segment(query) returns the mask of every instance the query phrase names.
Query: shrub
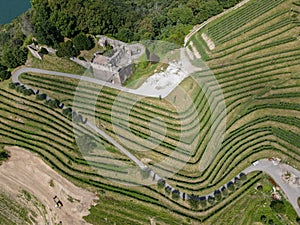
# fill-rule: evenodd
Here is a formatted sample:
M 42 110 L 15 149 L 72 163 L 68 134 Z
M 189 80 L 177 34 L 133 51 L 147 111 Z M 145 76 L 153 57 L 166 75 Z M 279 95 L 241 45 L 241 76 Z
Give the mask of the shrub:
M 16 84 L 14 83 L 9 83 L 9 85 L 8 85 L 10 89 L 15 89 L 16 88 Z
M 215 198 L 212 196 L 208 196 L 208 199 L 207 200 L 209 204 L 213 205 L 215 202 Z
M 173 190 L 172 193 L 172 197 L 174 200 L 178 200 L 180 197 L 180 191 L 178 190 Z
M 214 193 L 214 198 L 215 196 L 216 201 L 220 201 L 222 198 L 222 196 L 220 190 L 216 190 Z
M 62 110 L 62 114 L 68 118 L 71 119 L 72 117 L 72 108 L 66 108 Z
M 74 57 L 78 56 L 80 54 L 79 50 L 74 48 L 72 41 L 66 41 L 68 42 L 64 42 L 60 43 L 56 53 L 58 57 L 68 57 L 66 58 Z
M 274 200 L 273 200 L 270 205 L 270 208 L 276 212 L 279 213 L 281 213 L 285 211 L 285 206 L 283 202 L 282 201 Z
M 95 45 L 94 41 L 92 37 L 88 37 L 84 34 L 82 33 L 80 34 L 79 34 L 72 39 L 73 43 L 75 48 L 79 50 L 88 50 L 92 49 Z
M 228 191 L 226 187 L 224 185 L 221 189 L 222 195 L 225 197 L 229 196 L 228 195 Z
M 0 81 L 8 80 L 11 76 L 11 72 L 10 72 L 6 70 L 2 71 L 0 71 Z
M 227 185 L 227 189 L 231 192 L 233 192 L 235 189 L 234 184 L 231 180 Z
M 235 186 L 238 188 L 242 186 L 242 184 L 241 180 L 237 177 L 235 177 Z
M 8 151 L 4 150 L 0 150 L 0 164 L 1 166 L 1 162 L 9 158 L 10 156 Z
M 170 186 L 166 186 L 165 189 L 166 194 L 169 195 L 171 192 L 171 187 Z
M 46 99 L 47 97 L 47 95 L 45 94 L 37 94 L 36 96 L 36 100 L 37 100 L 41 101 Z
M 160 189 L 164 187 L 165 185 L 165 180 L 161 178 L 161 180 L 160 178 L 157 182 L 158 189 L 159 187 Z
M 200 205 L 203 207 L 201 208 L 205 208 L 207 205 L 207 201 L 205 196 L 199 198 L 200 200 Z
M 245 173 L 240 173 L 240 175 L 239 176 L 241 181 L 244 182 L 247 180 L 247 177 Z
M 190 205 L 191 208 L 194 209 L 198 209 L 199 205 L 199 199 L 198 201 L 199 197 L 193 194 L 189 196 L 188 201 Z
M 24 88 L 23 93 L 25 96 L 30 96 L 34 94 L 34 91 L 31 89 L 25 89 Z

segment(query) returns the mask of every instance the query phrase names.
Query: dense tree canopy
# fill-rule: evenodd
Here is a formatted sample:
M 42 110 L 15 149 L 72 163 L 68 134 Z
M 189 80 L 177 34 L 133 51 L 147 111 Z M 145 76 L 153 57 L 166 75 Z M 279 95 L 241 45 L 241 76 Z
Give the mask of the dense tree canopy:
M 18 18 L 10 24 L 0 26 L 0 64 L 1 64 L 0 68 L 1 71 L 6 70 L 8 69 L 6 68 L 14 68 L 19 66 L 25 63 L 27 59 L 27 55 L 28 51 L 25 45 L 24 46 L 24 42 L 26 38 L 24 34 L 22 32 L 21 20 L 22 19 Z M 2 73 L 1 77 L 6 77 L 7 73 Z M 5 70 L 1 68 L 3 66 L 5 66 Z
M 72 39 L 73 45 L 74 43 L 74 47 L 78 50 L 89 50 L 93 48 L 95 44 L 93 39 L 92 37 L 88 37 L 84 34 L 83 33 L 79 34 Z
M 78 56 L 80 54 L 79 50 L 74 47 L 73 42 L 69 40 L 70 41 L 60 43 L 57 50 L 57 53 L 56 53 L 58 57 L 68 57 L 66 58 L 74 57 Z
M 67 37 L 72 38 L 81 33 L 100 34 L 110 35 L 126 42 L 135 41 L 143 39 L 156 39 L 172 41 L 178 44 L 182 44 L 183 37 L 187 34 L 192 26 L 200 23 L 212 16 L 221 12 L 225 8 L 229 8 L 235 4 L 240 0 L 179 0 L 175 1 L 171 0 L 127 0 L 123 1 L 105 0 L 74 0 L 70 1 L 64 0 L 55 0 L 51 1 L 41 0 L 36 0 L 32 2 L 34 12 L 32 18 L 35 34 L 40 42 L 45 44 L 52 45 L 62 42 L 62 37 Z

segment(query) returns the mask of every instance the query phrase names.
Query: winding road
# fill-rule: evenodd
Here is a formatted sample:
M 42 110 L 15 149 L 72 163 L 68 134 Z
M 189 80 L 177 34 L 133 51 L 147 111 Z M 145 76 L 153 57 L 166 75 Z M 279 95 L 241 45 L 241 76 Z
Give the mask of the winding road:
M 288 170 L 293 172 L 296 176 L 300 177 L 300 171 L 297 170 L 285 164 L 280 164 L 276 166 L 270 161 L 266 159 L 258 160 L 259 163 L 255 166 L 250 166 L 241 173 L 247 174 L 256 171 L 262 171 L 270 175 L 274 180 L 280 187 L 296 211 L 299 217 L 300 215 L 300 211 L 299 207 L 297 203 L 297 198 L 300 197 L 300 186 L 290 185 L 284 182 L 281 177 L 284 170 Z M 111 84 L 103 81 L 88 77 L 72 74 L 58 72 L 39 69 L 33 68 L 21 68 L 13 72 L 12 81 L 15 82 L 21 83 L 19 80 L 19 76 L 23 73 L 37 73 L 46 75 L 50 75 L 75 79 L 82 80 L 119 90 L 134 94 L 143 95 L 143 96 L 152 97 L 148 94 L 138 93 L 134 90 Z M 118 149 L 125 155 L 133 161 L 139 168 L 144 169 L 148 167 L 125 148 L 116 141 L 104 131 L 100 129 L 92 123 L 88 122 L 87 121 L 86 125 L 95 131 L 100 135 L 106 139 Z M 151 177 L 155 177 L 155 182 L 162 178 L 151 170 L 150 175 Z M 172 190 L 176 190 L 166 182 L 165 186 L 169 186 Z M 180 192 L 181 199 L 185 193 Z M 214 194 L 211 192 L 207 197 Z M 157 97 L 157 94 L 153 94 L 153 96 Z M 27 88 L 31 88 L 25 85 Z
M 297 203 L 297 198 L 300 197 L 300 187 L 291 185 L 286 183 L 281 179 L 284 170 L 292 171 L 296 176 L 300 177 L 300 171 L 297 170 L 285 164 L 274 165 L 272 162 L 266 159 L 258 160 L 259 163 L 255 166 L 250 166 L 241 173 L 247 174 L 256 171 L 262 171 L 270 175 L 274 180 L 280 187 L 296 211 L 299 217 L 300 215 L 300 211 L 299 207 Z M 89 77 L 72 74 L 46 70 L 34 68 L 23 68 L 18 69 L 14 71 L 12 77 L 12 81 L 15 82 L 21 83 L 19 80 L 19 76 L 23 73 L 36 73 L 46 75 L 50 75 L 69 78 L 85 81 L 111 88 L 124 92 L 147 97 L 152 97 L 156 98 L 160 96 L 164 99 L 173 89 L 177 88 L 172 86 L 170 90 L 162 92 L 158 89 L 156 93 L 146 93 L 138 89 L 135 90 L 105 82 L 100 80 Z M 118 149 L 135 163 L 139 168 L 144 169 L 148 167 L 125 148 L 116 141 L 104 131 L 100 129 L 92 123 L 88 122 L 87 121 L 86 125 L 95 131 L 100 135 L 106 139 Z M 201 29 L 214 20 L 246 4 L 250 0 L 244 0 L 235 6 L 212 18 L 195 27 L 186 37 L 184 42 L 184 46 L 186 46 L 190 38 Z M 191 64 L 187 64 L 188 58 L 182 54 L 182 61 L 184 62 L 186 71 L 190 71 L 192 69 L 194 71 L 198 68 L 192 68 Z M 153 179 L 157 181 L 162 178 L 151 170 L 150 175 L 156 179 Z M 170 185 L 167 182 L 164 186 L 169 186 L 173 190 L 175 189 Z M 180 192 L 181 199 L 185 193 Z M 27 88 L 31 88 L 25 85 Z M 208 195 L 214 195 L 212 193 Z

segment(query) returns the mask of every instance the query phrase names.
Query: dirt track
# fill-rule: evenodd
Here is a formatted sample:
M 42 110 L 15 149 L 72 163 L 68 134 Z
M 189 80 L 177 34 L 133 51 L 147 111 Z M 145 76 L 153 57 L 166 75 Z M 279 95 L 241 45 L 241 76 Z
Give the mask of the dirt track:
M 5 192 L 10 195 L 15 196 L 19 195 L 21 190 L 25 190 L 37 198 L 45 207 L 47 212 L 45 216 L 48 224 L 54 224 L 62 221 L 62 224 L 71 225 L 69 224 L 76 225 L 89 224 L 84 221 L 82 217 L 89 214 L 89 208 L 97 199 L 96 195 L 81 188 L 77 187 L 52 169 L 39 158 L 33 154 L 25 150 L 18 147 L 6 147 L 5 149 L 9 150 L 11 158 L 0 167 L 0 190 Z M 64 205 L 61 209 L 55 208 L 55 204 L 53 198 L 56 194 Z M 37 219 L 38 224 L 45 224 L 45 220 L 42 216 L 38 216 Z M 53 180 L 54 186 L 50 187 L 50 180 Z

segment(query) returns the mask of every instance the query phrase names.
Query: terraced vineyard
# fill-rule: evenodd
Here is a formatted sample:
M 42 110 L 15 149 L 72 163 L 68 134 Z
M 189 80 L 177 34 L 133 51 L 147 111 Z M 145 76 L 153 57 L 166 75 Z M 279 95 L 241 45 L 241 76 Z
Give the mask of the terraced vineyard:
M 1 145 L 17 145 L 37 153 L 55 169 L 77 184 L 100 192 L 104 202 L 97 208 L 92 209 L 92 214 L 87 220 L 100 223 L 108 217 L 113 217 L 109 222 L 117 222 L 121 224 L 148 224 L 150 218 L 155 218 L 159 224 L 187 224 L 204 222 L 208 224 L 250 224 L 258 221 L 260 216 L 250 217 L 253 207 L 245 198 L 251 197 L 259 202 L 252 189 L 266 176 L 259 172 L 248 174 L 246 178 L 238 174 L 257 159 L 277 156 L 300 170 L 300 88 L 299 7 L 289 0 L 262 0 L 250 2 L 240 9 L 214 21 L 195 35 L 191 39 L 207 65 L 201 72 L 196 73 L 182 82 L 180 86 L 165 99 L 143 98 L 82 81 L 38 74 L 22 74 L 20 81 L 76 110 L 106 132 L 159 175 L 166 178 L 167 182 L 184 194 L 184 198 L 177 199 L 165 189 L 156 185 L 124 186 L 124 184 L 138 184 L 140 179 L 131 179 L 127 169 L 135 165 L 106 140 L 82 124 L 75 124 L 63 116 L 60 109 L 51 109 L 33 97 L 26 97 L 9 88 L 7 81 L 0 85 L 1 119 Z M 89 135 L 97 144 L 96 150 L 84 152 L 77 147 L 76 142 L 83 135 Z M 240 220 L 233 215 L 222 222 L 222 217 L 228 210 L 239 211 L 245 204 L 249 206 L 244 220 Z M 211 144 L 216 140 L 214 134 L 225 122 L 224 136 L 220 146 L 216 145 L 211 148 Z M 211 52 L 200 35 L 205 32 L 217 47 Z M 208 80 L 205 86 L 198 85 L 196 81 L 199 76 Z M 290 224 L 296 224 L 294 211 L 289 219 Z M 220 109 L 220 99 L 224 99 L 226 110 Z M 277 218 L 270 212 L 270 217 Z

